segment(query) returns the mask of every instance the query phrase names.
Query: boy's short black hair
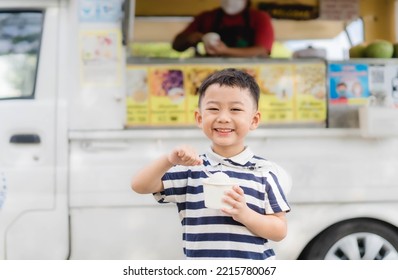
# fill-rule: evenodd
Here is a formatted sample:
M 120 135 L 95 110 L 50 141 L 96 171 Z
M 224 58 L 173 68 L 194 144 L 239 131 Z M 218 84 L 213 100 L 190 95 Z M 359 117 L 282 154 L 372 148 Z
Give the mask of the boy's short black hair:
M 256 110 L 258 106 L 260 94 L 260 90 L 258 85 L 255 79 L 249 74 L 243 71 L 233 68 L 227 68 L 222 70 L 217 71 L 211 74 L 203 81 L 198 90 L 199 96 L 199 107 L 207 89 L 207 88 L 213 84 L 217 84 L 221 86 L 233 87 L 237 87 L 243 89 L 248 89 L 255 102 Z

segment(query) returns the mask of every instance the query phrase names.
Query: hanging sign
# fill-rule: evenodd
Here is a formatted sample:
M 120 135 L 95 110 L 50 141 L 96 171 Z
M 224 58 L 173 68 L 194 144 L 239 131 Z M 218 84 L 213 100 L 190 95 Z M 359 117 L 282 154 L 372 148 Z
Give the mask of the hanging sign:
M 279 19 L 304 20 L 308 20 L 315 19 L 319 17 L 319 1 L 315 0 L 286 0 L 282 1 L 268 0 L 263 0 L 257 4 L 257 9 L 266 11 L 272 18 Z

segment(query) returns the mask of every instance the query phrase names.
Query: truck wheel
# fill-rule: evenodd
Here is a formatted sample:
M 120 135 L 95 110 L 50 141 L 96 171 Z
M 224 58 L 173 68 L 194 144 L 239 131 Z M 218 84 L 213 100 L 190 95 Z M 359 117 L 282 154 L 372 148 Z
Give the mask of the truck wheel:
M 319 260 L 323 259 L 328 260 L 398 260 L 398 231 L 387 225 L 373 220 L 365 219 L 359 219 L 339 223 L 328 228 L 310 243 L 298 258 L 304 260 Z

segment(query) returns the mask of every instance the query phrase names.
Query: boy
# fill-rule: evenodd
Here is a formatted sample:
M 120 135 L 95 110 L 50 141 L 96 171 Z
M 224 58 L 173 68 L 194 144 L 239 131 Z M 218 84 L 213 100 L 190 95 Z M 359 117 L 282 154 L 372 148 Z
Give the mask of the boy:
M 273 259 L 275 255 L 267 240 L 281 241 L 287 234 L 287 226 L 285 215 L 290 209 L 277 176 L 267 160 L 255 156 L 245 144 L 245 138 L 249 131 L 256 129 L 260 122 L 260 114 L 258 110 L 259 88 L 253 77 L 246 73 L 235 69 L 225 69 L 211 74 L 199 87 L 199 107 L 195 113 L 196 122 L 213 144 L 206 154 L 199 156 L 190 146 L 180 146 L 149 165 L 136 175 L 132 182 L 132 189 L 139 193 L 153 193 L 159 202 L 176 202 L 183 227 L 184 252 L 187 258 Z M 239 183 L 226 193 L 223 201 L 232 207 L 219 210 L 205 208 L 202 181 L 206 177 L 204 168 L 213 173 L 219 171 L 224 172 Z

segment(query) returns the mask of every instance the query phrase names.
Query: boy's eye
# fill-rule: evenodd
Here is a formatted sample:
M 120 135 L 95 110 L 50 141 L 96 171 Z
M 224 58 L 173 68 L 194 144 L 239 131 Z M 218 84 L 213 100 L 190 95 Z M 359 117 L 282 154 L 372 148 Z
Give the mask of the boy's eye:
M 215 107 L 210 107 L 208 108 L 207 109 L 207 110 L 212 111 L 216 111 L 219 109 Z
M 232 108 L 231 111 L 243 111 L 243 109 L 239 108 Z

